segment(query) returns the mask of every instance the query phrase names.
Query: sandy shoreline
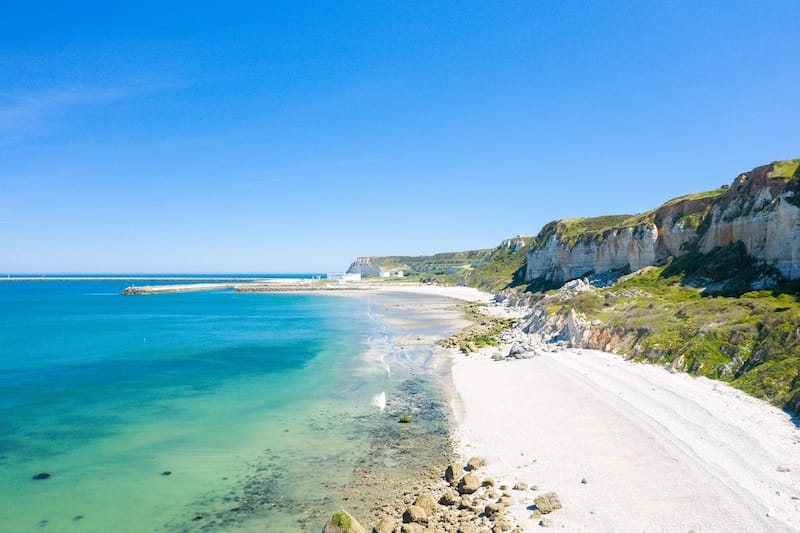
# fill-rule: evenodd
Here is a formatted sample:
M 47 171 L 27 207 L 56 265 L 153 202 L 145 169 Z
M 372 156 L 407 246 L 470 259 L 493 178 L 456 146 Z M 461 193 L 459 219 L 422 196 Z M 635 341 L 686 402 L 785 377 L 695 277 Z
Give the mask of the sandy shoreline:
M 558 350 L 524 360 L 494 361 L 490 357 L 507 346 L 471 355 L 454 354 L 452 371 L 459 451 L 465 459 L 476 454 L 487 459 L 486 475 L 508 482 L 523 481 L 540 490 L 519 494 L 511 512 L 525 531 L 538 531 L 539 519 L 530 519 L 533 497 L 547 491 L 557 491 L 565 507 L 549 515 L 554 527 L 562 531 L 669 532 L 725 532 L 800 531 L 800 430 L 786 413 L 720 382 L 667 372 L 664 368 L 630 362 L 611 354 L 586 350 Z M 489 301 L 492 297 L 473 289 L 417 286 L 380 290 L 418 292 L 474 301 Z

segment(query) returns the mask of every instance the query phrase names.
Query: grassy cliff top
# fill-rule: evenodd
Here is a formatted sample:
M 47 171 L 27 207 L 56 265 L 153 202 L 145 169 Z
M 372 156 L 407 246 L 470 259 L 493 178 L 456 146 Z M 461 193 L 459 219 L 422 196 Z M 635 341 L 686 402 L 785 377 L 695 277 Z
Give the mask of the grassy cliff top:
M 777 161 L 772 163 L 772 169 L 767 176 L 770 178 L 784 178 L 789 179 L 793 177 L 797 177 L 798 171 L 800 168 L 800 159 L 791 159 L 789 160 Z
M 491 253 L 493 249 L 480 249 L 455 252 L 447 252 L 426 256 L 372 256 L 364 258 L 370 260 L 371 264 L 385 270 L 402 270 L 413 272 L 445 273 L 448 269 L 471 265 L 484 259 Z

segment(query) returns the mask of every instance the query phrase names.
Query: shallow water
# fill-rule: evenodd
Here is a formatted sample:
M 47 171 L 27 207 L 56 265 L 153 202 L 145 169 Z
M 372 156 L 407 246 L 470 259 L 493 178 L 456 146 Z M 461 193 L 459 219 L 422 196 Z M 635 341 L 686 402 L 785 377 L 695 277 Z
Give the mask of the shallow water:
M 447 450 L 447 420 L 429 345 L 400 345 L 397 341 L 415 325 L 393 325 L 383 319 L 385 299 L 289 294 L 184 293 L 142 297 L 119 297 L 124 281 L 74 281 L 66 282 L 3 282 L 0 286 L 0 522 L 9 531 L 103 531 L 260 530 L 305 531 L 319 528 L 326 515 L 344 505 L 365 514 L 387 492 L 444 457 Z M 399 412 L 414 412 L 416 422 L 409 427 L 396 423 Z M 385 411 L 373 406 L 372 398 L 383 391 L 387 398 Z M 433 321 L 425 333 L 446 334 L 446 324 Z M 44 481 L 31 479 L 39 471 L 53 475 Z

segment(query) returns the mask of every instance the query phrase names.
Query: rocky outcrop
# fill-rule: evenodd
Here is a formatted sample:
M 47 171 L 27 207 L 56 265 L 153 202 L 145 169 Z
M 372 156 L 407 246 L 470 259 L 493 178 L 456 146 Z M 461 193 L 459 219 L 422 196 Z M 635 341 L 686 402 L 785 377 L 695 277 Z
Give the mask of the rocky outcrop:
M 761 266 L 775 269 L 786 279 L 800 279 L 800 194 L 800 159 L 770 164 L 739 175 L 730 187 L 675 199 L 655 210 L 641 215 L 555 221 L 547 224 L 533 241 L 526 258 L 525 281 L 548 285 L 558 285 L 568 280 L 615 271 L 634 271 L 646 266 L 662 264 L 671 257 L 679 257 L 693 250 L 706 254 L 741 240 L 749 254 Z

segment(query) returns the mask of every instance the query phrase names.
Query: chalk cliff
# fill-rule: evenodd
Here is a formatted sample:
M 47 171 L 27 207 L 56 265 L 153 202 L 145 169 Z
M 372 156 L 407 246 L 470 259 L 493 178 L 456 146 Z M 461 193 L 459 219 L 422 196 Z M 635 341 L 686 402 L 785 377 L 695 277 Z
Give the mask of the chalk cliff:
M 708 253 L 717 248 L 739 241 L 743 242 L 748 254 L 764 265 L 777 269 L 784 278 L 791 279 L 800 278 L 800 197 L 796 195 L 800 181 L 800 159 L 760 167 L 738 176 L 725 194 L 719 199 L 709 216 L 705 231 L 699 235 L 699 248 L 702 253 Z M 785 176 L 790 170 L 793 175 Z
M 743 243 L 748 254 L 761 266 L 775 269 L 786 279 L 800 279 L 800 197 L 794 196 L 800 188 L 800 159 L 771 163 L 739 175 L 730 187 L 674 199 L 655 210 L 639 215 L 626 215 L 555 221 L 546 225 L 533 241 L 526 257 L 525 281 L 547 285 L 556 285 L 572 279 L 615 271 L 634 271 L 646 266 L 662 264 L 670 257 L 679 257 L 693 250 L 705 254 L 739 241 Z

